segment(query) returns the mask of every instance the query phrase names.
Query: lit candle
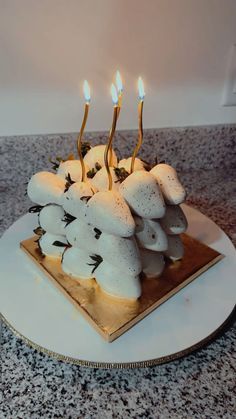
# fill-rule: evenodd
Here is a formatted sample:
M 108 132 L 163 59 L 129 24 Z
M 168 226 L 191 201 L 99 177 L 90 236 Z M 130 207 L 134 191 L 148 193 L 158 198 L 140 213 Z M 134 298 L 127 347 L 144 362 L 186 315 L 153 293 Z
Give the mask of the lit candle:
M 122 79 L 119 71 L 117 71 L 116 74 L 116 86 L 118 94 L 118 106 L 119 104 L 118 112 L 118 116 L 119 118 L 120 110 L 120 109 L 122 105 L 123 86 Z
M 109 161 L 112 154 L 112 142 L 116 127 L 117 120 L 118 116 L 119 106 L 119 100 L 117 90 L 113 83 L 111 86 L 111 93 L 113 104 L 113 117 L 112 126 L 110 130 L 109 136 L 105 151 L 104 158 L 106 170 L 107 171 L 108 179 L 109 183 L 108 190 L 112 190 L 112 177 L 110 171 L 110 167 Z
M 83 89 L 85 101 L 84 115 L 80 131 L 77 141 L 77 144 L 78 152 L 81 164 L 81 168 L 82 172 L 81 181 L 84 182 L 86 173 L 85 172 L 85 166 L 82 154 L 81 145 L 82 147 L 82 138 L 84 130 L 86 125 L 89 109 L 90 102 L 91 98 L 90 93 L 90 88 L 88 83 L 87 80 L 85 80 L 83 85 Z
M 143 116 L 143 106 L 145 94 L 144 89 L 144 85 L 141 77 L 139 77 L 138 82 L 139 101 L 138 108 L 139 129 L 138 137 L 138 141 L 135 148 L 132 156 L 130 172 L 131 174 L 134 170 L 134 167 L 135 159 L 142 144 L 143 138 L 143 120 L 142 122 Z

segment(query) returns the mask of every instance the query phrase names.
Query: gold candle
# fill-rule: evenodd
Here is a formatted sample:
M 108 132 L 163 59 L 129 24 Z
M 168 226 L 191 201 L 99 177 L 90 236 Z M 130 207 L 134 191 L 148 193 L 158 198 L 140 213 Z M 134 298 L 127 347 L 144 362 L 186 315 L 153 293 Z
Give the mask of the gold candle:
M 113 117 L 112 126 L 110 130 L 109 136 L 105 151 L 104 157 L 105 165 L 108 177 L 109 184 L 108 189 L 109 191 L 112 190 L 112 176 L 110 171 L 110 167 L 109 161 L 111 159 L 112 153 L 112 142 L 116 127 L 119 109 L 119 103 L 117 91 L 113 83 L 111 87 L 111 92 L 113 104 L 114 105 L 113 110 Z M 109 158 L 110 155 L 110 159 Z
M 120 110 L 120 109 L 122 105 L 123 88 L 123 85 L 121 76 L 119 71 L 117 71 L 116 74 L 116 86 L 118 94 L 118 116 L 119 118 Z
M 141 77 L 139 77 L 138 82 L 139 100 L 138 109 L 139 129 L 138 137 L 138 141 L 135 148 L 132 156 L 131 163 L 130 173 L 133 173 L 134 169 L 134 167 L 135 159 L 142 144 L 143 138 L 143 109 L 144 99 L 145 95 L 143 82 Z
M 86 79 L 84 82 L 83 89 L 85 101 L 84 114 L 82 123 L 79 135 L 77 141 L 77 147 L 80 160 L 81 164 L 81 168 L 82 172 L 81 181 L 84 182 L 86 173 L 85 174 L 85 169 L 84 158 L 83 160 L 81 145 L 82 147 L 82 138 L 83 134 L 86 124 L 88 116 L 90 102 L 91 98 L 90 93 L 90 88 L 88 83 Z

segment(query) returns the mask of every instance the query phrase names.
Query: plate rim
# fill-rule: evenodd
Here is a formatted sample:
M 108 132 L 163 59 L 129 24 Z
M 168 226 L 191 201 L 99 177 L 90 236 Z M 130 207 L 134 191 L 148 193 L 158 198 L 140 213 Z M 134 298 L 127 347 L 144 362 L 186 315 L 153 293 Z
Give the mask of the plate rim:
M 41 345 L 37 344 L 26 337 L 14 328 L 10 322 L 0 313 L 0 319 L 12 332 L 16 337 L 21 339 L 25 344 L 32 348 L 49 356 L 55 360 L 57 360 L 82 367 L 102 369 L 130 369 L 151 367 L 171 362 L 182 358 L 193 353 L 211 343 L 218 335 L 227 330 L 236 315 L 236 303 L 232 311 L 220 326 L 207 336 L 198 342 L 184 349 L 173 354 L 142 361 L 111 363 L 113 362 L 99 362 L 86 360 L 82 360 L 55 352 L 45 348 Z

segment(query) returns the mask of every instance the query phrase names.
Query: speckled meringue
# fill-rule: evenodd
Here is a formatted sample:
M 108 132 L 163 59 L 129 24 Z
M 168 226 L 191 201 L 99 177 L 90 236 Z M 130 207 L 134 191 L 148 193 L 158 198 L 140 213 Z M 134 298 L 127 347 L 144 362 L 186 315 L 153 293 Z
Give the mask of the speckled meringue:
M 84 161 L 85 163 L 89 168 L 90 169 L 95 168 L 95 164 L 97 163 L 101 166 L 103 167 L 105 165 L 104 162 L 104 154 L 106 146 L 107 145 L 98 145 L 96 146 L 91 148 L 84 157 Z M 117 165 L 117 158 L 115 153 L 113 149 L 112 151 L 112 157 L 111 166 L 116 167 Z
M 155 220 L 150 220 L 142 218 L 136 216 L 134 217 L 136 226 L 135 231 L 135 236 L 137 240 L 139 247 L 148 249 L 159 252 L 167 250 L 168 244 L 167 236 L 161 226 L 159 222 Z
M 65 237 L 66 236 L 52 234 L 45 232 L 47 233 L 43 234 L 39 240 L 39 246 L 42 253 L 47 256 L 56 258 L 61 257 L 68 243 Z M 52 244 L 57 241 L 66 245 L 64 246 L 59 246 Z
M 180 234 L 186 231 L 188 225 L 186 217 L 183 211 L 179 205 L 171 205 L 166 207 L 166 212 L 164 216 L 160 221 L 160 223 L 163 229 L 167 234 L 172 235 Z
M 33 175 L 28 184 L 27 191 L 29 198 L 34 202 L 39 205 L 46 205 L 50 203 L 60 204 L 62 196 L 64 192 L 65 186 L 65 181 L 59 177 L 55 174 L 46 171 L 42 171 L 37 173 Z
M 66 212 L 77 218 L 84 217 L 87 207 L 87 200 L 91 197 L 93 196 L 94 192 L 91 186 L 88 182 L 76 182 L 69 187 L 68 191 L 65 192 L 63 196 L 61 201 L 63 207 Z
M 100 169 L 90 181 L 93 186 L 99 191 L 103 191 L 108 190 L 109 183 L 108 178 L 107 172 L 105 166 Z M 119 186 L 120 184 L 117 176 L 113 167 L 110 167 L 110 171 L 112 178 L 112 188 L 113 190 L 117 191 L 119 190 Z
M 132 157 L 128 157 L 130 158 L 120 160 L 118 164 L 119 169 L 120 168 L 124 168 L 129 174 L 130 172 L 130 170 Z M 143 161 L 138 158 L 135 158 L 134 167 L 134 171 L 145 170 L 144 164 Z
M 93 264 L 96 262 L 90 257 L 95 255 L 91 252 L 86 251 L 88 250 L 78 249 L 80 248 L 71 247 L 66 250 L 63 255 L 62 262 L 62 268 L 64 272 L 73 277 L 83 280 L 94 278 L 93 270 L 95 266 Z
M 104 292 L 115 297 L 125 299 L 130 299 L 135 300 L 139 298 L 141 294 L 141 286 L 139 276 L 133 276 L 121 271 L 113 265 L 105 261 L 103 261 L 98 267 L 95 271 L 95 277 L 97 282 L 100 286 Z
M 97 240 L 99 248 L 99 254 L 108 262 L 112 262 L 114 266 L 130 275 L 136 275 L 140 273 L 142 269 L 140 258 L 140 253 L 136 241 L 132 238 L 128 238 L 120 237 L 102 232 L 98 240 Z
M 97 237 L 101 235 L 96 228 L 96 227 L 86 224 L 83 219 L 76 219 L 67 225 L 65 229 L 67 239 L 70 244 L 75 247 L 84 249 L 91 252 L 99 253 L 99 241 Z
M 64 221 L 63 220 L 65 213 L 63 209 L 60 205 L 53 204 L 49 204 L 45 206 L 44 206 L 40 212 L 39 215 L 39 225 L 41 226 L 43 230 L 52 234 L 59 235 L 65 235 L 65 230 L 66 222 Z
M 167 251 L 164 252 L 165 256 L 166 256 L 172 260 L 172 261 L 176 261 L 183 258 L 184 252 L 184 247 L 180 236 L 176 235 L 168 235 L 168 247 Z
M 150 219 L 155 218 L 160 218 L 164 216 L 165 210 L 165 206 L 161 191 L 155 179 L 155 177 L 148 172 L 144 171 L 135 171 L 125 179 L 120 186 L 120 192 L 126 201 L 133 212 L 141 217 Z
M 140 249 L 141 259 L 144 273 L 147 278 L 152 278 L 160 276 L 163 271 L 165 267 L 165 262 L 163 254 L 158 252 L 154 252 L 150 250 L 146 249 Z
M 81 169 L 81 164 L 80 160 L 68 160 L 64 162 L 61 162 L 57 171 L 57 175 L 63 179 L 66 179 L 68 176 L 69 173 L 71 179 L 75 182 L 77 182 L 81 181 L 82 170 Z M 88 169 L 89 171 L 88 166 L 85 165 L 85 173 L 87 173 Z
M 150 172 L 156 179 L 160 187 L 164 197 L 166 203 L 170 205 L 176 205 L 180 204 L 185 201 L 186 194 L 185 190 L 179 180 L 176 172 L 174 168 L 169 165 L 165 164 L 159 164 L 152 168 Z
M 135 226 L 134 220 L 132 216 L 129 208 L 122 196 L 118 192 L 114 191 L 100 191 L 95 194 L 88 202 L 87 206 L 86 219 L 87 222 L 92 224 L 100 230 L 105 232 L 123 237 L 129 237 L 134 234 Z

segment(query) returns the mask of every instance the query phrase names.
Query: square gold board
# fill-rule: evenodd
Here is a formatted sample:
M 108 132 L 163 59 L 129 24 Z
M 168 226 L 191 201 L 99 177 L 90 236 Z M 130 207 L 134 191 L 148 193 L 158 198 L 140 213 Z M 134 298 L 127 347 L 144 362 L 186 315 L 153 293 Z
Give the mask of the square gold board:
M 84 281 L 75 279 L 66 274 L 62 271 L 60 259 L 56 259 L 42 256 L 36 243 L 37 235 L 19 243 L 22 249 L 48 277 L 63 292 L 66 297 L 70 299 L 81 313 L 89 322 L 107 341 L 112 342 L 172 296 L 217 262 L 223 258 L 223 255 L 208 246 L 183 233 L 182 238 L 184 244 L 185 252 L 183 259 L 175 263 L 167 262 L 166 267 L 162 275 L 157 278 L 142 279 L 142 296 L 136 301 L 129 301 L 117 299 L 108 295 L 103 292 L 94 279 Z

